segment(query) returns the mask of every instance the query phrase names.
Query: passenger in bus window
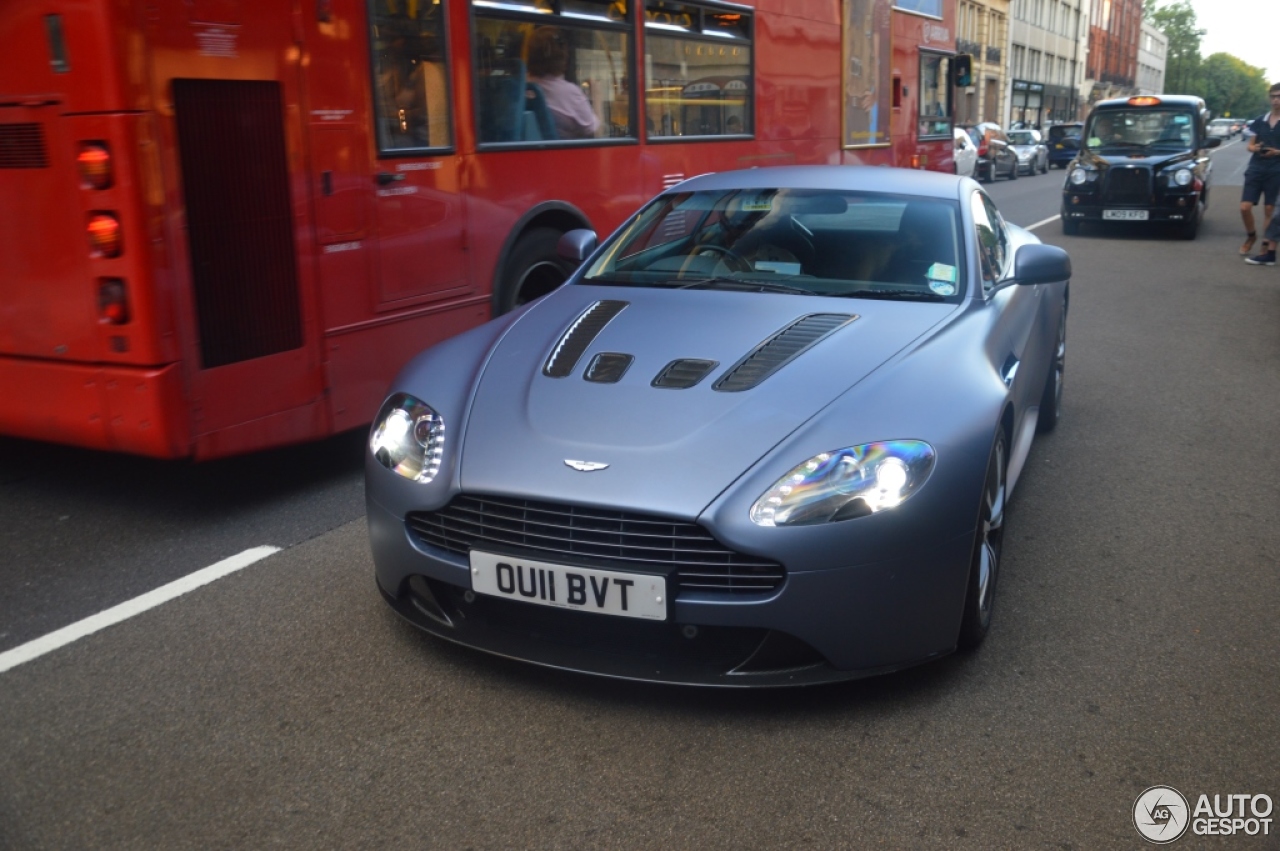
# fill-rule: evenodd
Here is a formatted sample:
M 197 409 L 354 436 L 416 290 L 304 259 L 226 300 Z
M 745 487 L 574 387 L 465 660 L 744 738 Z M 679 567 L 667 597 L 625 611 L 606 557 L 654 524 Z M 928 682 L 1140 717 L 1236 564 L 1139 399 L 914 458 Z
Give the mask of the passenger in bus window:
M 726 134 L 735 135 L 744 133 L 742 118 L 736 115 L 729 115 L 726 121 L 725 130 Z
M 558 139 L 591 138 L 597 134 L 600 122 L 582 88 L 564 77 L 568 68 L 569 53 L 568 40 L 560 28 L 545 26 L 536 29 L 530 37 L 528 48 L 527 68 L 528 80 L 538 86 L 552 115 Z

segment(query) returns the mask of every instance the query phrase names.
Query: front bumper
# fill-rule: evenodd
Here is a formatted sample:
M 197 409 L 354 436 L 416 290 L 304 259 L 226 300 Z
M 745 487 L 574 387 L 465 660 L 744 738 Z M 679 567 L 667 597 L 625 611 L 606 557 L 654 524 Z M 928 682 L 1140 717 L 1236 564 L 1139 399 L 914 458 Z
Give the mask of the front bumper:
M 1168 222 L 1185 222 L 1197 215 L 1200 193 L 1191 193 L 1171 197 L 1151 205 L 1108 204 L 1095 195 L 1080 194 L 1064 192 L 1061 213 L 1063 220 L 1121 222 L 1125 221 Z M 1114 219 L 1106 215 L 1107 211 L 1137 212 L 1146 212 L 1146 219 L 1126 218 Z
M 473 594 L 467 558 L 428 546 L 408 533 L 403 519 L 368 499 L 368 520 L 377 584 L 391 607 L 415 626 L 444 639 L 493 654 L 549 667 L 624 679 L 677 684 L 727 687 L 790 686 L 854 679 L 907 667 L 948 654 L 955 648 L 972 550 L 972 533 L 929 545 L 895 559 L 823 570 L 790 570 L 780 588 L 767 595 L 734 598 L 704 593 L 675 597 L 667 621 L 651 622 L 546 607 Z

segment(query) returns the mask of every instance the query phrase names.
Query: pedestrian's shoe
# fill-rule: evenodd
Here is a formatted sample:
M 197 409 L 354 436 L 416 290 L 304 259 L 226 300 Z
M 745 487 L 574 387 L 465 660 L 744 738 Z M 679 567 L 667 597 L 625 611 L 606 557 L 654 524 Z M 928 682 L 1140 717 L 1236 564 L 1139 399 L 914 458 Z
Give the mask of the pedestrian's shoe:
M 1239 255 L 1249 256 L 1255 244 L 1256 236 L 1256 232 L 1247 232 L 1246 238 L 1239 250 Z
M 1269 251 L 1250 257 L 1245 258 L 1245 262 L 1252 265 L 1272 266 L 1276 265 L 1276 249 L 1274 248 Z

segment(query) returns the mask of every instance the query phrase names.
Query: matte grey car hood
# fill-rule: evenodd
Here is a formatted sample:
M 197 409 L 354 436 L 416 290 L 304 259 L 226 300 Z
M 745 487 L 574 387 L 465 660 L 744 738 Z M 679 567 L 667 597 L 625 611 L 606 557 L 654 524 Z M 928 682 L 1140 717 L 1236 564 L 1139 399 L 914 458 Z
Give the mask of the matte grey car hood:
M 753 293 L 573 286 L 566 286 L 532 307 L 497 344 L 479 381 L 461 447 L 460 484 L 465 491 L 611 505 L 692 518 L 776 444 L 830 402 L 958 308 L 955 304 L 844 299 Z M 722 376 L 756 348 L 799 319 L 816 314 L 852 317 L 757 383 L 734 393 L 713 389 Z M 577 318 L 599 300 L 626 304 L 590 341 L 570 374 L 557 379 L 543 373 L 550 356 Z M 687 388 L 658 388 L 652 382 L 669 363 L 681 359 L 703 359 L 719 362 L 698 384 Z M 619 380 L 606 382 L 586 381 L 584 371 L 598 353 L 630 355 L 633 359 Z M 608 466 L 585 472 L 569 467 L 569 460 Z M 850 435 L 851 443 L 909 435 Z

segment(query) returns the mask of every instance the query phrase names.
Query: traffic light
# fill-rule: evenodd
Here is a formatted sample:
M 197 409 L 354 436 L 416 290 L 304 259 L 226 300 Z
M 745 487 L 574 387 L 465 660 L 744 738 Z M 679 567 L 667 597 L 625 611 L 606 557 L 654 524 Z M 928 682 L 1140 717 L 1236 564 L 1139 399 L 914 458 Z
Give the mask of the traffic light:
M 972 57 L 967 54 L 960 54 L 955 57 L 954 68 L 955 66 L 955 85 L 959 87 L 966 87 L 973 84 L 972 77 Z

